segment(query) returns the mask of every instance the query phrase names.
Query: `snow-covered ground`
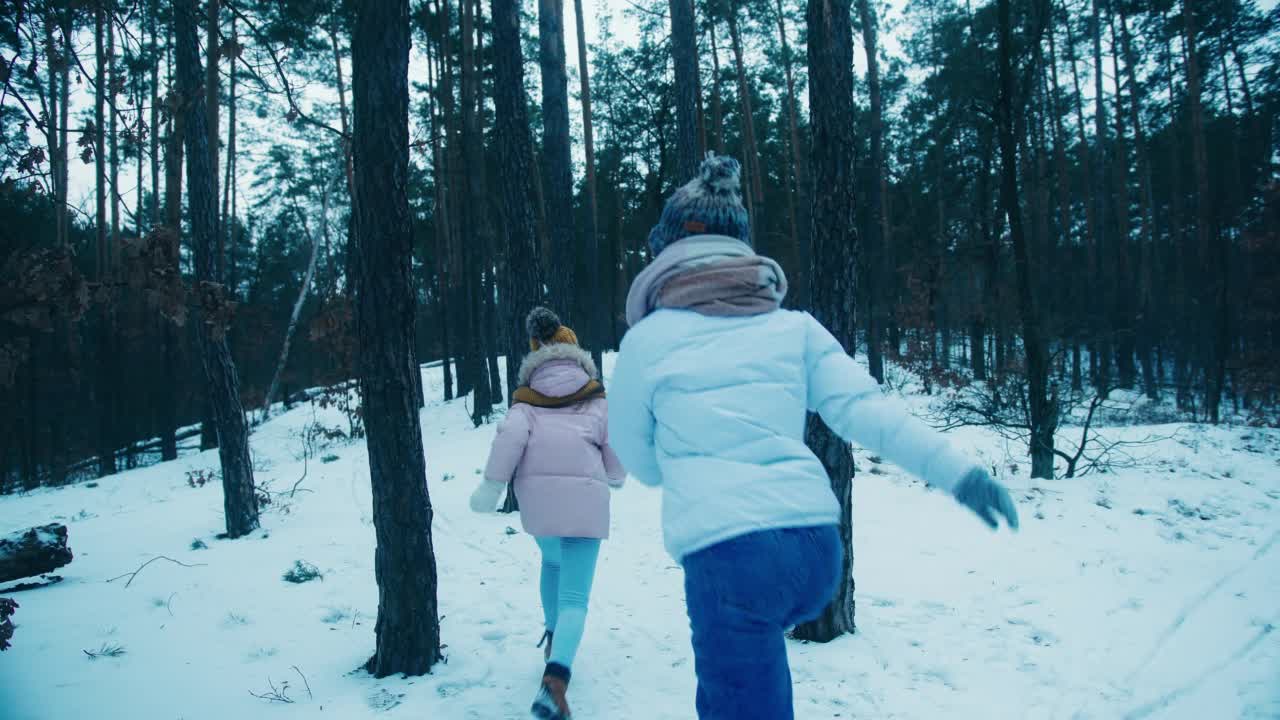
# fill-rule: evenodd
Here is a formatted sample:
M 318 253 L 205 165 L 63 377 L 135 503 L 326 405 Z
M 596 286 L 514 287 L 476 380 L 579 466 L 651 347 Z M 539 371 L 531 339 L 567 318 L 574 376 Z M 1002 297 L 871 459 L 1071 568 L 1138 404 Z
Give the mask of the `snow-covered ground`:
M 979 430 L 957 431 L 956 437 L 999 468 L 1018 499 L 1023 532 L 993 534 L 951 501 L 860 452 L 854 495 L 858 633 L 824 646 L 789 642 L 799 718 L 1280 718 L 1280 531 L 1280 432 L 1251 429 L 1164 426 L 1124 431 L 1164 436 L 1147 468 L 1071 480 L 1029 481 L 1018 450 Z M 375 680 L 356 670 L 371 654 L 377 601 L 367 461 L 363 443 L 325 447 L 312 456 L 294 498 L 281 497 L 252 537 L 231 542 L 214 539 L 222 527 L 220 486 L 189 487 L 186 471 L 217 468 L 216 454 L 204 453 L 65 489 L 0 499 L 0 532 L 58 520 L 67 524 L 76 557 L 59 585 L 18 594 L 14 648 L 0 654 L 0 716 L 14 720 L 77 718 L 524 718 L 542 669 L 534 545 L 511 516 L 470 514 L 467 506 L 494 428 L 471 429 L 465 403 L 434 403 L 422 412 L 447 663 L 423 678 Z M 661 548 L 658 492 L 632 484 L 614 495 L 614 533 L 605 545 L 570 696 L 577 719 L 693 718 L 694 677 L 679 569 Z M 303 476 L 302 435 L 309 423 L 346 427 L 339 415 L 306 404 L 257 428 L 252 441 L 258 480 L 286 492 Z M 293 585 L 280 577 L 299 560 L 316 565 L 324 579 Z M 161 554 L 186 565 L 158 559 L 135 577 L 110 581 Z M 439 370 L 427 370 L 427 396 L 439 398 Z M 274 686 L 291 704 L 258 699 Z

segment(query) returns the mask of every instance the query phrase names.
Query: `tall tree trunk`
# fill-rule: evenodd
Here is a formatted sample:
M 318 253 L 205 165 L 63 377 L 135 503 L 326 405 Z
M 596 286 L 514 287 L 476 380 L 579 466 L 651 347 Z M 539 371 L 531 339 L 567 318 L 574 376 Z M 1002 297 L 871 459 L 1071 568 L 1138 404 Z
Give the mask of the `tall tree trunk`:
M 1054 239 L 1050 240 L 1048 252 L 1052 253 L 1052 259 L 1046 257 L 1045 270 L 1055 268 L 1063 256 L 1063 249 L 1068 253 L 1073 246 L 1073 227 L 1071 175 L 1067 157 L 1068 131 L 1062 120 L 1065 111 L 1059 102 L 1059 88 L 1058 63 L 1055 31 L 1052 14 L 1046 31 L 1049 42 L 1049 80 L 1051 84 L 1049 94 L 1050 108 L 1053 118 L 1052 124 L 1054 148 L 1054 169 L 1058 207 L 1058 223 Z M 1062 314 L 1068 316 L 1072 313 L 1070 309 L 1076 291 L 1072 283 L 1056 295 L 1068 311 Z M 1068 325 L 1065 329 L 1066 337 L 1064 341 L 1071 340 L 1074 334 Z M 1078 344 L 1072 344 L 1076 351 L 1073 358 L 1078 361 Z
M 1096 387 L 1104 394 L 1111 388 L 1110 370 L 1115 329 L 1112 325 L 1112 301 L 1115 291 L 1108 243 L 1117 243 L 1119 238 L 1112 238 L 1112 215 L 1117 214 L 1111 206 L 1111 190 L 1107 171 L 1113 162 L 1108 135 L 1103 64 L 1101 51 L 1102 18 L 1098 0 L 1092 0 L 1092 12 L 1090 23 L 1093 47 L 1095 102 L 1094 120 L 1095 124 L 1096 162 L 1093 167 L 1094 174 L 1090 179 L 1089 190 L 1097 221 L 1096 228 L 1094 261 L 1091 269 L 1095 278 L 1095 290 L 1089 294 L 1093 302 L 1091 314 L 1095 322 L 1094 332 L 1097 366 L 1094 381 Z
M 882 188 L 884 169 L 883 136 L 883 114 L 878 60 L 877 20 L 869 0 L 857 0 L 868 67 L 867 74 L 870 98 L 870 136 L 871 164 L 869 176 L 864 179 L 866 202 L 866 236 L 863 251 L 864 261 L 860 266 L 865 270 L 860 280 L 868 302 L 867 342 L 869 371 L 879 384 L 884 382 L 884 369 L 882 351 L 882 283 L 884 264 L 881 259 L 883 240 L 883 215 Z
M 473 423 L 478 427 L 492 415 L 493 395 L 487 365 L 487 330 L 485 326 L 485 308 L 492 300 L 486 296 L 485 267 L 490 264 L 491 228 L 486 200 L 484 141 L 479 125 L 477 106 L 480 79 L 476 66 L 474 39 L 474 7 L 469 0 L 460 0 L 462 30 L 461 77 L 462 148 L 465 155 L 467 188 L 466 206 L 467 230 L 474 235 L 476 241 L 462 243 L 465 278 L 468 296 L 467 318 L 470 343 L 466 358 L 474 390 L 472 413 Z
M 236 118 L 237 108 L 236 85 L 237 76 L 236 71 L 237 57 L 231 56 L 228 63 L 229 76 L 227 145 L 222 209 L 219 226 L 220 244 L 225 240 L 226 248 L 220 255 L 220 271 L 219 281 L 226 283 L 229 277 L 226 265 L 227 257 L 234 257 L 235 249 L 235 215 L 232 203 L 235 193 L 236 149 Z M 231 36 L 233 44 L 238 42 L 236 31 L 236 18 L 232 17 Z M 229 284 L 230 291 L 234 297 L 236 290 L 234 284 Z
M 721 70 L 719 62 L 718 46 L 716 40 L 716 27 L 715 18 L 713 14 L 709 18 L 709 26 L 713 72 L 712 85 L 712 120 L 714 135 L 715 152 L 721 155 L 725 154 L 723 120 L 723 109 L 721 87 Z
M 1088 272 L 1095 274 L 1100 243 L 1100 219 L 1094 198 L 1096 194 L 1094 169 L 1095 161 L 1086 134 L 1083 110 L 1083 97 L 1077 65 L 1076 45 L 1071 22 L 1066 22 L 1068 60 L 1070 64 L 1075 98 L 1074 105 L 1082 176 L 1086 185 L 1083 189 L 1087 236 L 1086 251 Z M 1073 328 L 1073 335 L 1078 338 L 1092 330 L 1085 321 Z M 1095 338 L 1088 336 L 1089 348 L 1094 351 L 1090 353 L 1090 365 L 1096 363 L 1097 356 Z M 1087 316 L 1092 314 L 1093 297 L 1083 298 Z
M 338 20 L 337 13 L 330 16 L 328 27 L 328 34 L 333 55 L 337 90 L 339 101 L 339 112 L 340 128 L 342 133 L 341 148 L 344 159 L 344 171 L 349 196 L 353 196 L 353 173 L 350 126 L 346 84 L 343 72 L 342 57 L 338 36 L 337 24 Z
M 71 12 L 59 13 L 60 33 L 62 40 L 62 59 L 60 75 L 58 127 L 60 155 L 58 192 L 55 201 L 58 205 L 57 217 L 58 227 L 58 244 L 64 246 L 69 243 L 70 216 L 67 201 L 69 178 L 68 144 L 69 128 L 70 85 L 69 81 L 72 52 L 71 37 L 73 33 Z
M 215 216 L 214 230 L 216 241 L 215 273 L 214 278 L 216 282 L 223 282 L 225 269 L 225 245 L 221 227 L 222 218 L 217 215 L 217 200 L 219 196 L 219 184 L 218 180 L 220 131 L 220 86 L 219 67 L 221 59 L 220 28 L 220 14 L 221 0 L 207 0 L 206 37 L 205 47 L 207 56 L 204 86 L 208 116 L 208 145 L 210 149 Z
M 150 83 L 150 104 L 149 127 L 150 157 L 149 167 L 152 187 L 151 201 L 148 209 L 149 223 L 153 228 L 163 224 L 159 199 L 161 188 L 160 183 L 159 102 L 159 73 L 160 59 L 157 26 L 157 18 L 159 11 L 159 0 L 148 0 L 147 19 Z
M 1116 204 L 1115 212 L 1117 233 L 1113 243 L 1116 281 L 1113 308 L 1118 384 L 1128 390 L 1135 385 L 1136 377 L 1135 357 L 1136 349 L 1134 320 L 1135 290 L 1132 275 L 1132 243 L 1130 237 L 1130 215 L 1129 158 L 1127 143 L 1120 60 L 1121 47 L 1115 25 L 1115 12 L 1108 15 L 1111 37 L 1115 102 L 1115 122 L 1116 136 L 1112 156 L 1112 195 Z
M 65 201 L 66 193 L 65 183 L 67 174 L 64 169 L 67 163 L 66 138 L 65 128 L 62 120 L 63 108 L 67 100 L 63 95 L 60 87 L 62 74 L 70 58 L 58 58 L 59 52 L 54 30 L 58 25 L 58 11 L 52 8 L 46 8 L 42 20 L 44 35 L 45 66 L 47 89 L 41 92 L 47 95 L 45 133 L 47 142 L 50 177 L 51 203 L 54 216 L 53 244 L 61 247 L 64 243 L 67 209 Z
M 807 268 L 808 258 L 804 248 L 808 246 L 807 238 L 802 241 L 800 235 L 803 224 L 802 214 L 804 205 L 806 182 L 799 136 L 794 71 L 782 0 L 777 0 L 776 7 L 780 44 L 783 56 L 784 77 L 786 82 L 787 145 L 789 154 L 788 174 L 788 203 L 790 238 L 789 259 L 794 268 Z M 808 291 L 803 286 L 807 273 L 796 272 L 796 298 L 808 297 Z
M 1181 12 L 1186 51 L 1187 99 L 1190 118 L 1190 130 L 1192 137 L 1192 160 L 1196 186 L 1196 235 L 1201 267 L 1209 271 L 1200 288 L 1202 316 L 1199 320 L 1206 378 L 1206 409 L 1208 420 L 1216 425 L 1220 420 L 1220 405 L 1224 382 L 1228 335 L 1225 320 L 1226 274 L 1226 256 L 1225 243 L 1213 233 L 1202 100 L 1202 78 L 1196 42 L 1197 36 L 1192 0 L 1183 0 Z
M 197 317 L 198 337 L 206 384 L 206 394 L 216 422 L 223 487 L 227 535 L 232 538 L 243 536 L 258 527 L 258 509 L 248 443 L 248 430 L 241 402 L 236 369 L 226 342 L 224 322 L 220 318 L 226 301 L 223 288 L 214 280 L 216 244 L 216 196 L 213 189 L 215 168 L 209 146 L 208 112 L 203 90 L 195 24 L 195 0 L 174 0 L 178 86 L 186 120 L 185 135 L 189 215 L 199 295 Z
M 360 381 L 364 405 L 376 536 L 375 575 L 379 589 L 376 651 L 365 668 L 376 677 L 425 674 L 441 659 L 436 570 L 431 531 L 433 512 L 426 484 L 426 469 L 410 365 L 413 356 L 415 311 L 411 277 L 413 242 L 407 191 L 409 166 L 408 118 L 409 98 L 408 73 L 410 29 L 408 0 L 386 0 L 358 5 L 353 41 L 354 161 L 356 232 L 361 240 L 355 262 L 360 276 L 355 299 L 356 321 L 361 352 Z
M 853 41 L 849 0 L 809 0 L 806 15 L 808 34 L 809 98 L 812 135 L 810 157 L 813 179 L 811 228 L 814 261 L 811 265 L 811 311 L 846 348 L 854 349 L 857 239 L 854 200 L 857 195 L 855 176 L 855 139 L 853 131 Z M 817 415 L 808 416 L 805 441 L 823 463 L 841 508 L 841 536 L 844 554 L 843 573 L 832 602 L 817 619 L 796 627 L 794 635 L 800 639 L 825 642 L 855 630 L 851 498 L 854 469 L 849 444 L 829 430 Z
M 449 238 L 451 224 L 449 202 L 449 197 L 445 190 L 447 170 L 445 155 L 441 146 L 441 140 L 448 124 L 438 121 L 437 97 L 445 86 L 442 70 L 437 70 L 437 61 L 432 52 L 433 45 L 430 41 L 426 45 L 428 60 L 428 81 L 433 90 L 429 97 L 433 184 L 436 211 L 433 216 L 435 234 L 436 282 L 436 296 L 440 322 L 440 343 L 443 384 L 443 399 L 446 403 L 454 398 L 454 385 L 450 331 L 452 307 L 449 298 L 451 292 Z
M 104 44 L 107 28 L 113 22 L 106 8 L 106 0 L 98 0 L 95 6 L 95 132 L 94 139 L 96 224 L 96 274 L 99 282 L 109 282 L 112 252 L 109 244 L 107 202 L 106 146 L 106 105 L 108 101 L 107 78 L 108 53 Z M 96 387 L 96 401 L 99 422 L 97 439 L 99 477 L 116 472 L 115 441 L 115 425 L 112 412 L 114 379 L 110 370 L 111 347 L 113 334 L 110 325 L 111 309 L 100 304 L 98 315 L 98 352 Z
M 737 18 L 738 11 L 737 0 L 731 0 L 728 4 L 728 21 L 735 62 L 739 99 L 739 108 L 743 141 L 743 166 L 748 176 L 748 186 L 745 191 L 753 232 L 759 237 L 764 233 L 763 212 L 764 203 L 761 165 L 754 127 L 754 117 L 749 83 L 746 71 L 743 46 Z
M 671 27 L 671 42 L 675 81 L 675 101 L 677 121 L 677 140 L 676 149 L 678 185 L 685 183 L 697 174 L 702 154 L 698 139 L 697 120 L 699 73 L 696 42 L 693 0 L 669 0 Z
M 583 0 L 574 0 L 577 37 L 581 100 L 583 113 L 587 211 L 584 239 L 588 272 L 587 284 L 588 300 L 585 307 L 588 332 L 588 343 L 597 366 L 602 367 L 602 349 L 606 340 L 600 316 L 604 306 L 600 294 L 600 255 L 599 251 L 597 185 L 589 69 L 584 25 Z M 688 3 L 692 0 L 672 0 L 672 7 Z M 684 29 L 677 29 L 672 40 L 685 34 Z M 696 81 L 697 77 L 696 57 L 694 58 Z M 691 27 L 688 31 L 691 40 L 693 31 Z M 704 140 L 698 144 L 699 149 L 705 144 Z M 684 100 L 682 95 L 677 100 Z
M 999 277 L 999 230 L 993 227 L 991 189 L 991 168 L 994 158 L 995 146 L 989 128 L 980 133 L 980 146 L 982 154 L 982 163 L 977 182 L 979 225 L 981 239 L 982 257 L 979 270 L 980 298 L 971 331 L 973 348 L 971 355 L 971 365 L 976 380 L 986 380 L 989 374 L 988 359 L 986 344 L 990 329 L 997 316 Z M 995 364 L 997 374 L 1003 369 L 998 360 Z
M 1191 360 L 1200 347 L 1194 336 L 1197 320 L 1192 317 L 1197 301 L 1188 281 L 1188 269 L 1195 264 L 1195 248 L 1191 246 L 1185 230 L 1186 213 L 1184 208 L 1182 152 L 1187 130 L 1176 116 L 1170 124 L 1169 161 L 1170 167 L 1170 255 L 1174 262 L 1170 284 L 1175 317 L 1172 324 L 1174 360 L 1175 404 L 1181 410 L 1190 410 L 1191 396 L 1189 379 Z M 1172 38 L 1168 38 L 1164 58 L 1164 69 L 1169 97 L 1177 97 L 1175 85 L 1174 55 Z
M 1144 391 L 1147 397 L 1154 401 L 1159 399 L 1159 383 L 1153 361 L 1157 329 L 1153 284 L 1160 255 L 1156 242 L 1157 230 L 1155 224 L 1152 170 L 1148 154 L 1147 142 L 1140 112 L 1139 87 L 1135 71 L 1130 38 L 1125 15 L 1121 12 L 1120 19 L 1126 59 L 1125 63 L 1130 90 L 1130 122 L 1134 129 L 1136 158 L 1140 184 L 1139 199 L 1142 232 L 1140 238 L 1136 339 Z
M 539 0 L 539 34 L 543 121 L 543 186 L 551 251 L 547 268 L 551 301 L 563 321 L 570 324 L 577 322 L 575 296 L 576 243 L 573 219 L 571 156 L 563 14 L 563 0 Z M 690 115 L 690 132 L 696 132 Z
M 1017 145 L 1014 132 L 1015 98 L 1010 0 L 997 0 L 999 72 L 1000 93 L 997 108 L 997 119 L 1002 166 L 1000 194 L 1014 249 L 1019 309 L 1022 321 L 1028 383 L 1028 418 L 1031 436 L 1032 478 L 1053 479 L 1053 446 L 1056 427 L 1056 398 L 1050 396 L 1049 379 L 1050 370 L 1046 338 L 1042 335 L 1041 322 L 1034 292 L 1032 259 L 1023 226 L 1018 184 Z
M 168 131 L 165 144 L 165 187 L 164 220 L 167 246 L 165 255 L 171 273 L 180 274 L 182 175 L 184 162 L 185 116 L 180 106 L 171 106 L 169 110 Z M 179 389 L 179 372 L 182 336 L 175 324 L 161 317 L 162 335 L 162 374 L 159 407 L 159 418 L 161 429 L 161 458 L 166 461 L 177 459 L 176 432 L 178 420 L 177 408 Z M 177 97 L 177 90 L 170 76 L 169 81 L 171 97 Z M 172 76 L 172 64 L 168 72 Z

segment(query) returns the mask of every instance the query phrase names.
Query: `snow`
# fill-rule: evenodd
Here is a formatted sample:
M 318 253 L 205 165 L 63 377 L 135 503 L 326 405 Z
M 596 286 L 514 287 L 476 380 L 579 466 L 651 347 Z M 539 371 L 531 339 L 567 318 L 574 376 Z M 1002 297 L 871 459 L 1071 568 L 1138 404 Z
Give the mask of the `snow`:
M 216 450 L 74 486 L 0 499 L 0 530 L 64 521 L 76 556 L 61 584 L 20 594 L 13 649 L 0 654 L 0 715 L 15 720 L 82 717 L 159 719 L 328 717 L 489 719 L 525 717 L 542 669 L 535 548 L 514 517 L 474 515 L 467 507 L 494 428 L 471 429 L 466 402 L 430 403 L 422 415 L 440 580 L 439 594 L 447 662 L 425 677 L 375 680 L 357 669 L 372 653 L 377 602 L 367 458 L 363 443 L 327 446 L 309 458 L 296 495 L 286 493 L 303 475 L 302 434 L 311 422 L 345 428 L 341 415 L 302 404 L 256 428 L 252 441 L 257 477 L 281 495 L 253 537 L 220 541 L 222 499 L 218 484 L 189 488 L 185 471 L 217 468 Z M 854 494 L 858 634 L 824 645 L 789 642 L 798 718 L 1280 718 L 1280 569 L 1280 431 L 1173 425 L 1111 430 L 1113 435 L 1162 436 L 1147 467 L 1068 480 L 1030 481 L 1018 449 L 979 429 L 957 430 L 957 438 L 999 469 L 1018 500 L 1024 530 L 992 534 L 957 504 L 859 452 Z M 604 546 L 570 698 L 577 718 L 691 718 L 695 683 L 679 567 L 662 550 L 658 492 L 632 483 L 614 495 L 614 535 Z M 280 579 L 299 560 L 316 565 L 324 577 L 301 585 Z M 439 369 L 425 370 L 427 397 L 440 397 Z M 273 686 L 293 703 L 258 699 Z M 117 578 L 162 555 L 133 578 Z

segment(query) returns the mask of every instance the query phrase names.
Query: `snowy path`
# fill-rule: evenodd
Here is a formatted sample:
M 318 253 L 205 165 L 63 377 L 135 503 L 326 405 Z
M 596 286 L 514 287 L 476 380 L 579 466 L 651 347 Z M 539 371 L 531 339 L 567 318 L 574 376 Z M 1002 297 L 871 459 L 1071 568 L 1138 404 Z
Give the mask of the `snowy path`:
M 1280 522 L 1280 432 L 1164 427 L 1158 467 L 1074 480 L 1031 483 L 1022 472 L 1005 478 L 1017 496 L 1025 527 L 1019 535 L 991 534 L 950 501 L 860 454 L 855 499 L 858 634 L 825 646 L 789 643 L 799 718 L 1280 718 Z M 494 430 L 469 428 L 463 403 L 431 404 L 423 413 L 447 663 L 427 678 L 375 680 L 354 671 L 371 653 L 377 600 L 366 458 L 362 444 L 327 448 L 314 459 L 288 512 L 272 511 L 252 539 L 215 541 L 222 517 L 218 487 L 188 488 L 185 470 L 217 467 L 209 453 L 63 490 L 0 499 L 0 532 L 57 519 L 68 524 L 76 558 L 59 586 L 20 594 L 14 649 L 0 654 L 0 716 L 17 720 L 59 718 L 523 718 L 541 669 L 534 544 L 524 534 L 507 534 L 518 518 L 473 515 L 465 507 Z M 658 493 L 632 484 L 614 496 L 614 537 L 605 544 L 570 698 L 580 719 L 691 718 L 694 682 L 680 571 L 661 548 Z M 302 475 L 300 431 L 313 417 L 309 405 L 274 419 L 252 436 L 259 479 L 286 490 Z M 296 559 L 316 564 L 324 580 L 293 586 L 280 578 Z M 961 436 L 995 462 L 1006 455 L 998 441 L 976 430 Z M 157 554 L 195 566 L 153 562 L 128 587 L 105 580 L 133 570 Z M 291 705 L 252 697 L 286 682 Z M 427 393 L 438 397 L 439 375 L 428 370 Z M 88 657 L 115 644 L 125 651 L 117 657 Z

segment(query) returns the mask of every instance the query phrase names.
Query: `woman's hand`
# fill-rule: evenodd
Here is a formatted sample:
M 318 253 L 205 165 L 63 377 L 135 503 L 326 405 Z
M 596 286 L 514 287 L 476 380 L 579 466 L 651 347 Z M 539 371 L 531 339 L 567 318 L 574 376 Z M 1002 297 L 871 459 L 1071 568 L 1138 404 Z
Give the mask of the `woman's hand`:
M 470 508 L 476 513 L 489 513 L 494 512 L 507 484 L 486 479 L 480 485 L 473 493 L 470 498 Z
M 993 530 L 998 529 L 997 513 L 1003 516 L 1011 530 L 1018 530 L 1018 520 L 1016 508 L 1007 490 L 992 478 L 986 470 L 975 468 L 966 475 L 957 485 L 954 491 L 956 500 L 972 510 Z

